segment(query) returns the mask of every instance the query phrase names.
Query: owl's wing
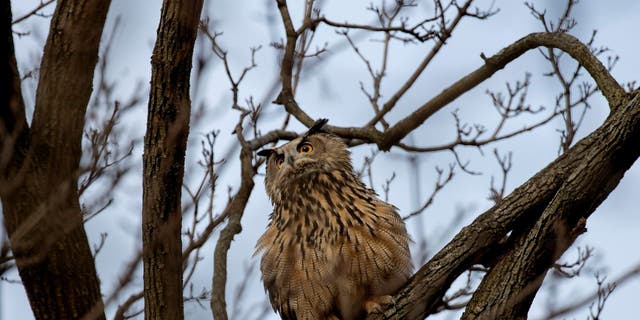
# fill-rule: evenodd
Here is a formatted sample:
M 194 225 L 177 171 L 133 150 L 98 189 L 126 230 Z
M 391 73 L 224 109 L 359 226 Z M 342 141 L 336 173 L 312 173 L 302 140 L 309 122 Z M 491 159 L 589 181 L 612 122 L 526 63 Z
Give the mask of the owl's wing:
M 257 249 L 264 252 L 260 266 L 264 287 L 268 292 L 271 305 L 284 319 L 321 319 L 331 313 L 335 300 L 336 292 L 334 258 L 328 259 L 325 252 L 305 245 L 299 242 L 295 243 L 288 241 L 290 234 L 285 230 L 278 230 L 273 226 L 260 238 Z
M 269 295 L 269 300 L 274 310 L 279 311 L 284 319 L 285 313 L 280 306 L 282 305 L 279 290 L 273 290 L 276 283 L 276 281 L 278 270 L 283 267 L 279 265 L 279 260 L 280 254 L 274 244 L 277 234 L 277 229 L 270 223 L 267 228 L 267 229 L 257 242 L 254 256 L 262 252 L 263 254 L 260 266 L 263 284 Z

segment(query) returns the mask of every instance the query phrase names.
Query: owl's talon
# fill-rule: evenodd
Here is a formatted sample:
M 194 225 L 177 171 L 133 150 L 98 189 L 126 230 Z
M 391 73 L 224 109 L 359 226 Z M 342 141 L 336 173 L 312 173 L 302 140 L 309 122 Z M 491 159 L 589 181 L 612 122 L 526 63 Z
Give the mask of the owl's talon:
M 384 295 L 380 296 L 372 297 L 364 303 L 364 307 L 367 314 L 378 313 L 383 313 L 384 310 L 383 306 L 391 305 L 395 305 L 395 301 L 392 295 Z

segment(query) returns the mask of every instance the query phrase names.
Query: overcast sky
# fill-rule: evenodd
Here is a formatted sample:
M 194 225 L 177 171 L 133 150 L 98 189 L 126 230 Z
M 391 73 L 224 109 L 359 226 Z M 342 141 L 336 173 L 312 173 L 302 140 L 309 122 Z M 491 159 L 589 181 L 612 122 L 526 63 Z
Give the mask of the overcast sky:
M 457 171 L 454 179 L 437 197 L 433 206 L 423 213 L 424 226 L 419 228 L 414 218 L 408 227 L 416 240 L 424 233 L 433 251 L 439 249 L 452 235 L 442 233 L 460 207 L 467 212 L 456 231 L 490 206 L 489 187 L 492 175 L 498 176 L 499 168 L 493 156 L 493 148 L 503 153 L 513 151 L 513 168 L 507 181 L 507 193 L 520 185 L 557 156 L 561 123 L 560 118 L 535 131 L 482 149 L 459 149 L 460 154 L 472 169 L 483 173 L 473 176 Z M 403 117 L 455 81 L 482 65 L 480 54 L 490 55 L 529 33 L 543 30 L 521 1 L 497 0 L 492 3 L 499 13 L 485 21 L 465 19 L 443 50 L 386 119 L 392 123 Z M 640 217 L 637 207 L 637 191 L 640 186 L 640 165 L 635 164 L 619 185 L 587 222 L 588 232 L 580 237 L 576 245 L 594 247 L 596 256 L 579 279 L 565 283 L 556 296 L 539 294 L 530 313 L 532 319 L 542 315 L 550 300 L 560 306 L 595 290 L 594 271 L 599 270 L 611 280 L 640 262 L 638 253 Z M 278 125 L 282 114 L 279 106 L 268 103 L 274 97 L 266 96 L 277 74 L 277 53 L 269 44 L 282 38 L 282 27 L 275 10 L 275 1 L 260 0 L 210 1 L 206 5 L 216 31 L 223 31 L 220 42 L 229 52 L 231 65 L 236 75 L 250 62 L 249 47 L 262 45 L 256 56 L 258 67 L 250 72 L 240 88 L 241 102 L 251 96 L 258 101 L 266 101 L 262 132 Z M 336 47 L 342 40 L 331 28 L 320 26 L 315 44 L 321 47 L 326 41 L 333 50 L 323 57 L 319 67 L 303 75 L 297 98 L 300 105 L 314 118 L 325 117 L 334 125 L 360 125 L 373 115 L 360 88 L 360 80 L 367 87 L 372 85 L 365 66 L 351 50 L 341 50 Z M 452 112 L 457 110 L 462 122 L 480 123 L 492 129 L 498 119 L 485 90 L 503 90 L 505 81 L 523 80 L 526 71 L 532 73 L 528 101 L 531 105 L 552 108 L 559 89 L 557 81 L 542 76 L 550 68 L 537 51 L 532 50 L 436 114 L 415 131 L 412 138 L 417 145 L 430 146 L 449 142 L 455 135 Z M 101 233 L 109 232 L 107 243 L 97 259 L 97 266 L 105 293 L 110 291 L 118 274 L 140 246 L 141 179 L 139 174 L 142 146 L 138 143 L 131 161 L 133 171 L 115 193 L 115 204 L 85 225 L 90 241 L 97 244 Z M 110 56 L 109 78 L 116 82 L 118 95 L 126 98 L 140 80 L 146 85 L 150 77 L 150 58 L 162 2 L 113 0 L 106 30 L 111 30 L 117 16 L 121 21 Z M 597 28 L 596 45 L 611 48 L 610 53 L 621 58 L 612 74 L 621 83 L 638 79 L 640 64 L 638 42 L 631 34 L 640 28 L 640 2 L 631 0 L 606 1 L 584 0 L 574 9 L 578 24 L 571 33 L 585 42 Z M 373 187 L 382 194 L 382 183 L 396 173 L 388 198 L 405 216 L 429 196 L 435 181 L 435 166 L 445 168 L 454 160 L 449 152 L 419 155 L 418 172 L 405 161 L 405 153 L 394 149 L 389 153 L 379 155 L 374 165 Z M 193 185 L 201 173 L 196 166 L 202 135 L 215 129 L 222 132 L 215 150 L 222 154 L 237 142 L 229 132 L 239 115 L 229 108 L 230 90 L 221 64 L 216 62 L 207 67 L 205 80 L 195 85 L 199 93 L 195 103 L 204 103 L 209 112 L 206 117 L 193 119 L 187 161 L 187 183 Z M 256 271 L 249 276 L 247 295 L 240 303 L 234 299 L 236 287 L 246 276 L 244 267 L 258 261 L 252 255 L 255 242 L 264 229 L 271 207 L 264 192 L 263 179 L 259 177 L 243 219 L 243 231 L 232 244 L 229 262 L 228 298 L 230 310 L 237 304 L 246 312 L 252 308 L 254 317 L 266 296 Z M 431 47 L 431 42 L 419 45 L 396 45 L 391 48 L 388 72 L 383 84 L 383 97 L 391 96 Z M 48 19 L 36 17 L 14 27 L 14 31 L 31 32 L 30 36 L 14 37 L 21 73 L 32 66 L 28 63 L 40 55 L 48 28 Z M 617 288 L 607 303 L 603 316 L 607 319 L 628 319 L 635 313 L 640 280 L 634 279 Z M 20 285 L 0 281 L 0 319 L 33 319 L 25 294 Z M 323 1 L 324 14 L 332 20 L 367 23 L 374 17 L 365 9 L 371 1 L 334 1 Z M 577 137 L 583 137 L 599 126 L 608 114 L 606 102 L 596 94 Z M 215 200 L 217 209 L 225 206 L 227 185 L 238 186 L 239 166 L 235 154 L 230 157 L 218 183 L 220 192 Z M 141 139 L 144 134 L 146 100 L 124 118 L 120 124 L 130 138 Z M 210 287 L 212 263 L 211 255 L 217 234 L 203 251 L 205 255 L 194 278 L 195 291 Z M 379 36 L 369 35 L 360 39 L 359 45 L 378 69 L 380 50 Z M 210 318 L 207 301 L 204 308 L 193 302 L 185 305 L 186 319 Z M 553 18 L 564 9 L 564 1 L 533 1 L 539 9 L 547 8 Z M 13 1 L 13 17 L 20 17 L 40 1 Z M 362 146 L 352 149 L 355 166 L 360 167 L 364 156 L 371 153 L 373 146 Z M 431 1 L 418 1 L 419 5 L 412 12 L 413 19 L 431 12 Z M 509 124 L 504 130 L 516 130 L 540 117 L 527 117 Z M 143 286 L 140 273 L 137 281 L 121 296 L 120 301 Z M 32 106 L 33 98 L 28 93 L 33 84 L 27 81 L 25 85 L 26 102 Z M 299 24 L 300 6 L 297 2 L 291 6 L 295 21 Z M 585 319 L 588 311 L 586 307 L 568 318 Z M 477 1 L 479 8 L 490 8 L 492 1 Z M 563 259 L 570 260 L 577 252 L 571 247 Z M 291 129 L 300 131 L 304 128 L 293 119 Z M 413 177 L 418 177 L 420 193 L 416 193 Z M 107 316 L 111 318 L 115 308 L 109 307 Z M 444 314 L 436 318 L 457 317 Z M 8 277 L 17 279 L 15 271 Z

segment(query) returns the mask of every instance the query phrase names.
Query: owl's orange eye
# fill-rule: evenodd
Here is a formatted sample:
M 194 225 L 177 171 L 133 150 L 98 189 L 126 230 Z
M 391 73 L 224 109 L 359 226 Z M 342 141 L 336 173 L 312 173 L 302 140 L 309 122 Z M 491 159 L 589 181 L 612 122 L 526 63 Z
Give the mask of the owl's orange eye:
M 304 143 L 299 146 L 298 147 L 298 152 L 303 153 L 310 153 L 313 151 L 313 147 L 311 144 L 307 143 Z
M 284 159 L 283 157 L 279 157 L 275 159 L 277 168 L 280 168 L 282 166 Z

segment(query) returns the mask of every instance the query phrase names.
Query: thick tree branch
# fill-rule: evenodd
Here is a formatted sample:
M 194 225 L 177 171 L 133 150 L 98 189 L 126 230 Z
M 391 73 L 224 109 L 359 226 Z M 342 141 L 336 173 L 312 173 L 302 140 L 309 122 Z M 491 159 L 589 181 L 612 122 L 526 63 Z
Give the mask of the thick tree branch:
M 602 170 L 617 168 L 616 175 L 621 174 L 638 156 L 640 146 L 632 143 L 640 138 L 640 110 L 638 106 L 640 96 L 636 95 L 633 101 L 623 106 L 599 128 L 574 146 L 525 183 L 516 189 L 500 203 L 481 215 L 473 222 L 461 231 L 437 254 L 414 275 L 396 296 L 396 304 L 382 315 L 373 315 L 369 319 L 422 319 L 435 310 L 445 292 L 456 278 L 473 264 L 483 262 L 483 256 L 511 232 L 518 235 L 540 217 L 551 202 L 559 196 L 563 199 L 571 198 L 571 194 L 563 193 L 569 190 L 565 186 L 568 180 L 578 181 L 577 176 L 587 170 L 590 160 L 600 152 L 608 155 L 603 159 Z M 595 203 L 586 204 L 574 201 L 575 209 L 580 215 L 595 209 Z M 616 184 L 609 185 L 606 181 L 602 187 L 611 188 Z M 562 210 L 571 211 L 569 206 Z M 563 206 L 571 202 L 563 201 Z
M 591 214 L 618 184 L 625 173 L 640 155 L 640 112 L 640 95 L 636 95 L 633 100 L 615 110 L 596 133 L 598 138 L 590 148 L 584 151 L 585 155 L 572 171 L 555 195 L 531 230 L 519 235 L 513 248 L 486 275 L 476 293 L 471 300 L 462 319 L 508 319 L 525 318 L 531 303 L 547 271 L 555 262 L 573 243 L 577 236 L 584 231 L 586 220 Z
M 281 140 L 292 140 L 298 137 L 298 133 L 290 131 L 282 130 L 274 130 L 248 141 L 248 143 L 253 151 L 257 150 L 267 144 L 277 142 Z

